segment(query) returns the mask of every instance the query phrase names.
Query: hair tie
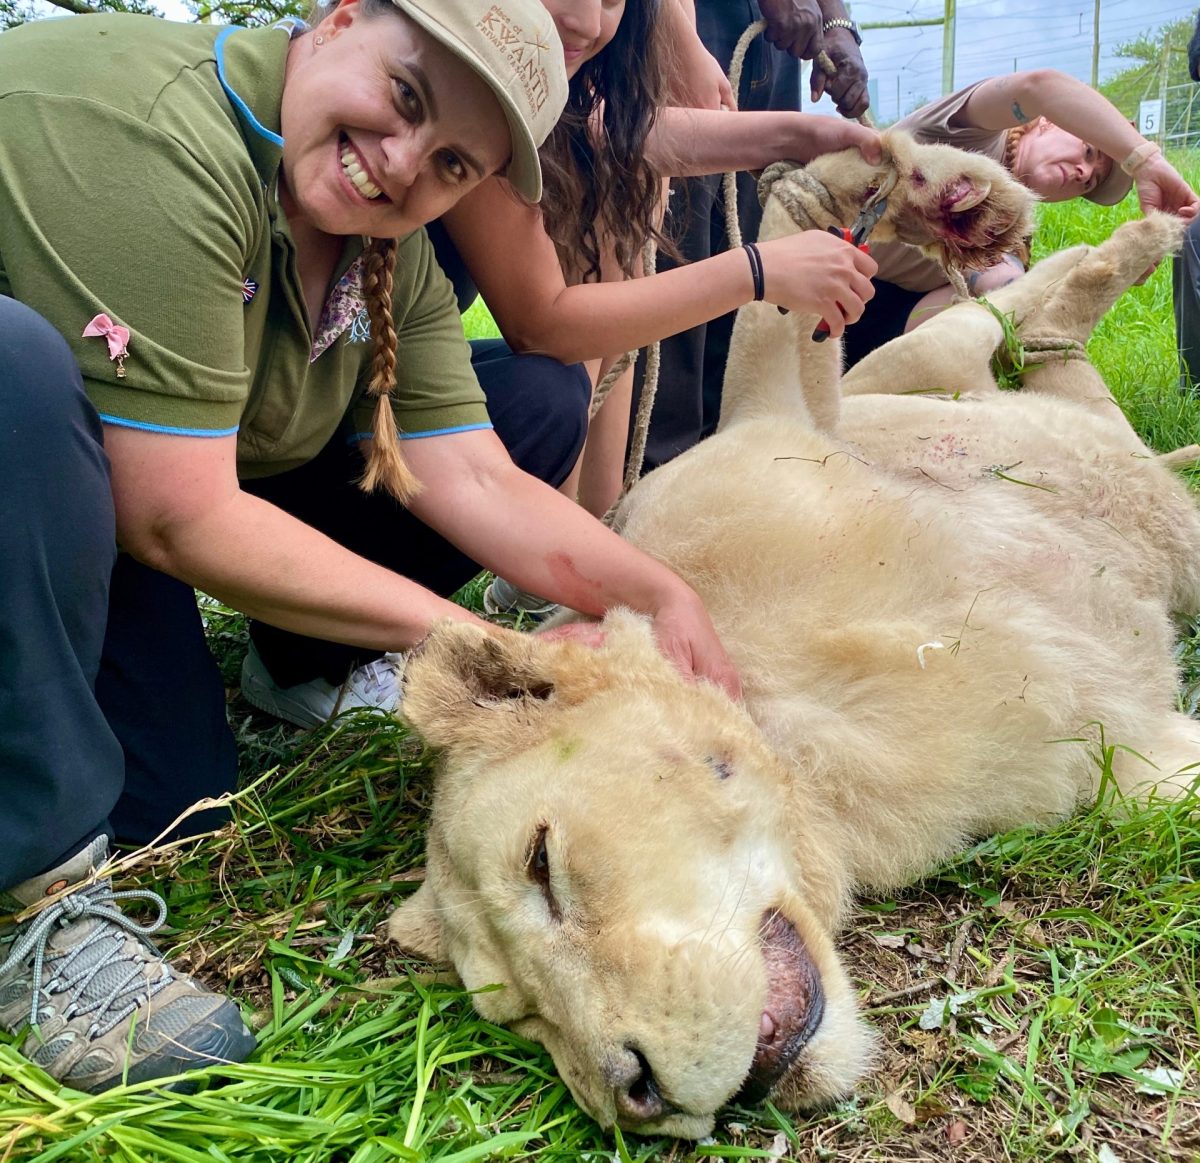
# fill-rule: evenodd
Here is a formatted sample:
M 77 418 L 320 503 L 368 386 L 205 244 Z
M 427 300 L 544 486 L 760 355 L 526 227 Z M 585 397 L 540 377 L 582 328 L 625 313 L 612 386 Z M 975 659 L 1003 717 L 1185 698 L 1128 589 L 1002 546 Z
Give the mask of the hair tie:
M 764 270 L 761 255 L 756 244 L 752 242 L 743 244 L 742 248 L 746 253 L 750 264 L 754 289 L 754 301 L 759 302 L 763 301 L 765 296 L 765 281 Z

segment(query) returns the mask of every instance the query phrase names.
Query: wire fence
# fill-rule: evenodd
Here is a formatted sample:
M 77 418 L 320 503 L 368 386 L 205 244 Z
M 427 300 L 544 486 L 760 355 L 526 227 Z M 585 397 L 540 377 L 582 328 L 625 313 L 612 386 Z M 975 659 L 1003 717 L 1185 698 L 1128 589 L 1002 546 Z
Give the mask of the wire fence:
M 1168 87 L 1165 92 L 1161 127 L 1140 126 L 1144 135 L 1150 138 L 1157 138 L 1163 146 L 1184 149 L 1200 149 L 1200 85 L 1188 84 Z

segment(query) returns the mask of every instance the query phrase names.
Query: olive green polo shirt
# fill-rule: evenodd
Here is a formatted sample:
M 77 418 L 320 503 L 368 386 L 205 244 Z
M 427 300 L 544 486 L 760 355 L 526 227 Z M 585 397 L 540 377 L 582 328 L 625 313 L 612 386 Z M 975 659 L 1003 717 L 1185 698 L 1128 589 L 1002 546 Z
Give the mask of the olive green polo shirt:
M 345 420 L 348 432 L 368 433 L 373 406 L 363 395 L 371 350 L 369 323 L 353 291 L 363 239 L 348 238 L 321 321 L 308 320 L 285 216 L 274 195 L 282 154 L 279 112 L 289 34 L 288 27 L 246 29 L 179 24 L 144 16 L 104 15 L 38 21 L 0 35 L 0 290 L 37 310 L 64 335 L 78 360 L 89 397 L 107 423 L 198 437 L 238 435 L 238 473 L 249 478 L 282 471 L 310 460 Z M 398 341 L 394 412 L 402 435 L 416 437 L 490 426 L 452 293 L 423 230 L 401 241 L 395 274 L 394 315 Z M 115 362 L 104 336 L 83 338 L 84 327 L 100 313 L 129 329 L 128 355 Z

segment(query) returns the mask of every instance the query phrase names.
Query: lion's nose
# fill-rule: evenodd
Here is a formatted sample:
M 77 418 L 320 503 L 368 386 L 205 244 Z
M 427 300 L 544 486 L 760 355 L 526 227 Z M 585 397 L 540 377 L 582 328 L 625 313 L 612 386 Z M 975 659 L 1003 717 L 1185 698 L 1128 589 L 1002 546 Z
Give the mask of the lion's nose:
M 661 1118 L 674 1109 L 662 1096 L 649 1062 L 643 1053 L 634 1045 L 626 1044 L 619 1053 L 612 1055 L 606 1064 L 605 1078 L 613 1090 L 618 1116 L 631 1123 L 645 1123 Z

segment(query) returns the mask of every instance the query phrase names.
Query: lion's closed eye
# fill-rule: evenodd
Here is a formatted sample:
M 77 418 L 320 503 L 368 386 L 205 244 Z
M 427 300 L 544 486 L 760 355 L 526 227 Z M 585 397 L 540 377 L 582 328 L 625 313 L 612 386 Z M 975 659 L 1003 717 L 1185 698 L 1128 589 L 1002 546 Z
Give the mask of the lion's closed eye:
M 552 917 L 557 921 L 561 920 L 561 910 L 553 892 L 551 881 L 551 868 L 548 849 L 548 825 L 542 822 L 534 832 L 527 850 L 525 865 L 526 872 L 530 879 L 540 887 Z

